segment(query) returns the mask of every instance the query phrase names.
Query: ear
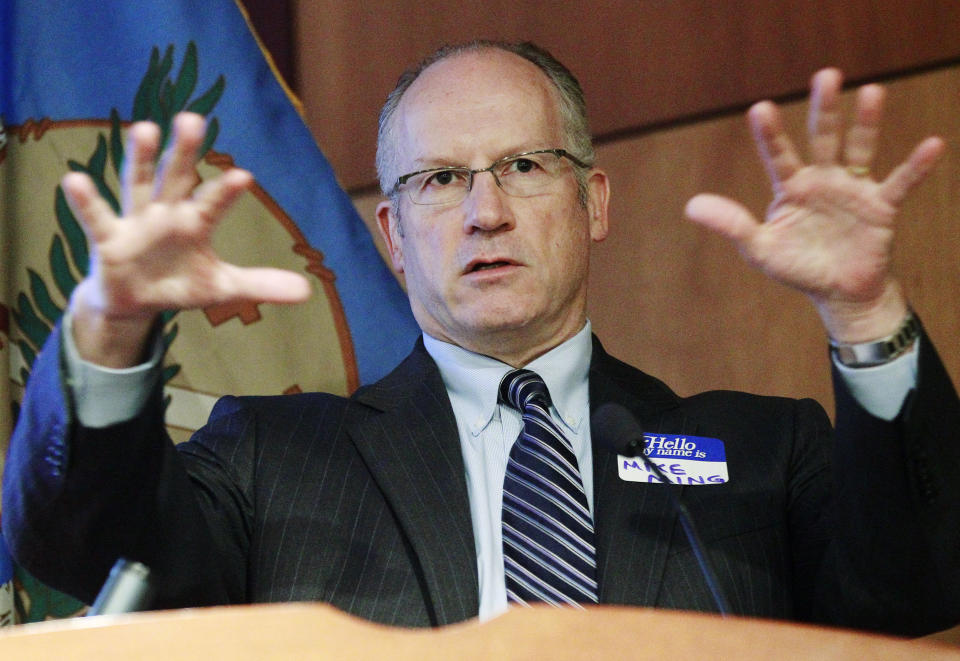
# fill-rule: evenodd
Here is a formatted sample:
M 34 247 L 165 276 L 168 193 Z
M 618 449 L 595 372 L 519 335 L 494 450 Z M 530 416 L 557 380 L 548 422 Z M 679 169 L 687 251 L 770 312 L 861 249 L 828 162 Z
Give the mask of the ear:
M 608 208 L 610 193 L 609 181 L 605 172 L 594 167 L 589 173 L 587 181 L 587 208 L 589 215 L 591 239 L 596 242 L 603 241 L 608 235 Z
M 399 224 L 399 218 L 395 211 L 394 204 L 389 200 L 384 200 L 377 205 L 376 214 L 379 230 L 389 252 L 394 270 L 398 273 L 403 273 L 402 233 Z

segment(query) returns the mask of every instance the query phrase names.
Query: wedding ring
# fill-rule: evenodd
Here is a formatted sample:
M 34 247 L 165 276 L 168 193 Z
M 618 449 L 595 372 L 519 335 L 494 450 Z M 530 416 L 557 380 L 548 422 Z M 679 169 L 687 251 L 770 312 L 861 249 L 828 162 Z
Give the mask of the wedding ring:
M 870 167 L 863 165 L 848 165 L 846 169 L 848 173 L 855 177 L 864 177 L 869 176 L 870 172 Z

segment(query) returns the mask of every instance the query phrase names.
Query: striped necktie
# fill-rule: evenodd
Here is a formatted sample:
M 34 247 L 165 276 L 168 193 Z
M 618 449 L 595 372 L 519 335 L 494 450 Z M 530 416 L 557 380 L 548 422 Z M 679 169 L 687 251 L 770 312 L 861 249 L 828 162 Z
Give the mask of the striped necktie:
M 508 601 L 518 603 L 545 602 L 554 605 L 574 605 L 598 602 L 593 522 L 589 511 L 577 461 L 569 441 L 549 416 L 550 397 L 545 384 L 539 375 L 529 370 L 513 370 L 500 383 L 500 399 L 522 413 L 523 427 L 511 450 L 506 470 L 503 492 L 502 528 L 505 576 Z

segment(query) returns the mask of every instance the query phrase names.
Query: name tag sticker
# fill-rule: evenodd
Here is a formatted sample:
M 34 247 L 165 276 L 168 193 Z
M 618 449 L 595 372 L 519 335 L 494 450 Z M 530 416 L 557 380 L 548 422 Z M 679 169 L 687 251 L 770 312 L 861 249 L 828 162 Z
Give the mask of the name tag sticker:
M 724 444 L 720 439 L 704 437 L 652 434 L 644 434 L 644 454 L 661 469 L 671 483 L 685 485 L 709 485 L 722 484 L 729 481 Z M 661 479 L 649 470 L 641 458 L 618 455 L 618 469 L 620 478 L 626 481 L 660 483 Z

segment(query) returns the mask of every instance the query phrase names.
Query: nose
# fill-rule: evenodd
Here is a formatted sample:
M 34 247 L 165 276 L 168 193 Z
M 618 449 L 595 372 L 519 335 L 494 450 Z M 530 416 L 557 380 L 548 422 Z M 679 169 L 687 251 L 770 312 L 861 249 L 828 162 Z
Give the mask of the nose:
M 512 229 L 514 225 L 514 220 L 508 196 L 499 185 L 493 173 L 489 171 L 482 171 L 474 175 L 471 189 L 463 203 L 464 207 L 464 232 L 471 233 L 478 230 L 488 232 Z

